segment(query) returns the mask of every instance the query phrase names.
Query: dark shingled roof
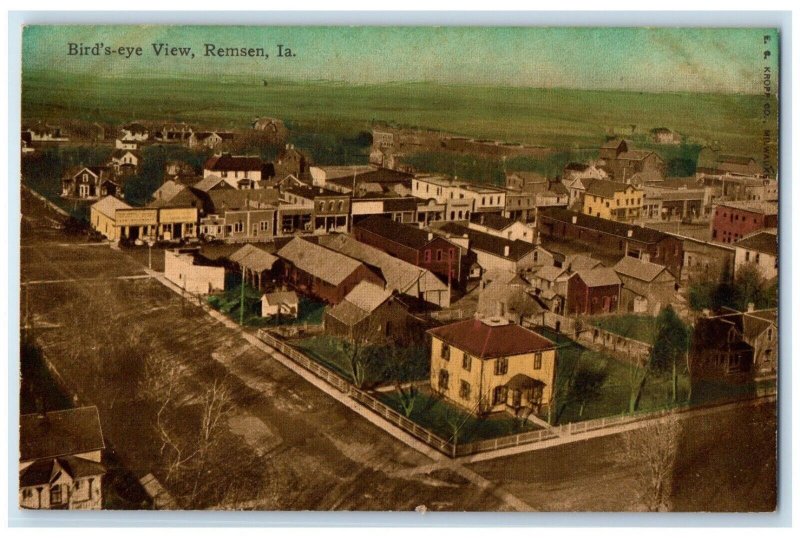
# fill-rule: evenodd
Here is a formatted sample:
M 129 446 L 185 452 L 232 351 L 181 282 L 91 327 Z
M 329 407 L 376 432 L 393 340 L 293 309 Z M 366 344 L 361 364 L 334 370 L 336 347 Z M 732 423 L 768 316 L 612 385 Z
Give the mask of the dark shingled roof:
M 738 241 L 734 245 L 735 247 L 767 254 L 774 256 L 777 256 L 778 252 L 778 241 L 776 235 L 766 232 L 760 232 L 744 238 Z
M 347 195 L 342 193 L 321 187 L 313 187 L 305 185 L 294 185 L 287 188 L 284 191 L 300 197 L 312 200 L 318 197 L 347 197 Z
M 459 349 L 479 358 L 491 358 L 511 356 L 540 351 L 554 349 L 556 344 L 535 332 L 512 323 L 494 326 L 485 323 L 477 319 L 469 319 L 429 330 L 428 333 Z
M 670 237 L 668 234 L 652 229 L 588 215 L 556 207 L 539 209 L 540 217 L 545 217 L 572 225 L 572 217 L 576 218 L 576 225 L 582 228 L 598 231 L 623 238 L 627 238 L 628 230 L 633 231 L 630 239 L 644 243 L 657 243 Z
M 53 475 L 54 467 L 56 463 L 70 476 L 74 479 L 102 475 L 106 473 L 106 468 L 103 464 L 87 459 L 71 456 L 50 459 L 42 459 L 32 464 L 20 472 L 20 487 L 29 487 L 48 484 Z
M 377 215 L 369 217 L 354 225 L 354 228 L 362 229 L 415 249 L 421 249 L 431 241 L 428 232 L 417 227 L 405 224 L 397 223 L 391 219 Z
M 263 163 L 262 158 L 255 156 L 234 156 L 227 154 L 216 155 L 208 159 L 204 164 L 204 169 L 218 171 L 252 171 L 256 170 L 261 171 Z
M 47 412 L 44 418 L 37 413 L 20 416 L 20 461 L 27 461 L 44 458 L 71 455 L 105 449 L 98 411 L 95 406 Z
M 507 239 L 471 229 L 462 225 L 452 222 L 448 222 L 439 227 L 440 230 L 450 234 L 461 236 L 468 234 L 471 249 L 479 250 L 515 261 L 520 259 L 537 248 L 534 244 L 519 240 L 511 241 Z M 504 250 L 507 245 L 509 248 L 509 255 L 505 256 Z
M 594 180 L 586 187 L 586 194 L 600 196 L 604 198 L 613 198 L 614 194 L 618 192 L 623 192 L 630 188 L 635 189 L 636 187 L 625 183 L 606 180 Z
M 512 225 L 516 222 L 514 219 L 507 218 L 496 214 L 488 213 L 473 213 L 469 216 L 471 222 L 485 226 L 494 230 L 501 231 Z

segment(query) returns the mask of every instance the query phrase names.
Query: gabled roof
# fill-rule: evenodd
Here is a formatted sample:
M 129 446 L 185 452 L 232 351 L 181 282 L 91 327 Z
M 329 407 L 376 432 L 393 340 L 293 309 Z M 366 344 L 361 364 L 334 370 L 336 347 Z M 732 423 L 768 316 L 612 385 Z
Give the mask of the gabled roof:
M 512 323 L 497 325 L 490 325 L 479 319 L 469 319 L 429 330 L 428 333 L 459 349 L 479 358 L 488 358 L 505 357 L 547 350 L 555 348 L 555 344 L 551 341 L 535 332 Z
M 398 223 L 389 218 L 378 215 L 374 215 L 365 219 L 354 225 L 354 228 L 359 228 L 370 232 L 390 240 L 396 243 L 405 245 L 415 249 L 420 249 L 431 242 L 434 239 L 429 239 L 429 233 L 415 226 Z
M 43 459 L 35 462 L 20 472 L 20 487 L 29 487 L 49 484 L 55 477 L 59 471 L 63 471 L 74 480 L 79 478 L 103 475 L 106 471 L 106 467 L 101 463 L 83 458 L 72 456 L 68 456 L 51 459 Z
M 651 155 L 655 155 L 659 160 L 661 159 L 658 155 L 651 151 L 643 150 L 631 150 L 620 153 L 617 158 L 621 160 L 643 160 Z
M 332 285 L 338 285 L 362 265 L 359 261 L 301 238 L 297 237 L 291 240 L 276 253 L 278 257 L 291 262 L 295 267 Z
M 624 256 L 613 268 L 617 273 L 637 279 L 646 282 L 651 282 L 665 271 L 669 272 L 665 266 L 646 261 L 630 256 Z
M 168 180 L 161 185 L 153 194 L 152 196 L 155 201 L 168 202 L 182 191 L 188 187 L 173 180 Z
M 216 155 L 208 159 L 204 164 L 204 169 L 216 171 L 261 171 L 263 164 L 262 159 L 257 156 L 235 156 L 228 153 L 225 153 L 220 155 Z
M 284 304 L 286 305 L 297 304 L 299 301 L 298 295 L 293 291 L 275 291 L 277 292 L 267 293 L 262 296 L 262 300 L 267 302 L 267 304 Z
M 115 149 L 112 153 L 111 157 L 118 159 L 123 157 L 128 154 L 130 154 L 137 158 L 140 158 L 140 154 L 137 151 L 128 149 Z
M 768 216 L 773 215 L 777 215 L 778 211 L 778 202 L 749 200 L 751 201 L 724 201 L 718 202 L 717 206 L 730 208 L 759 214 L 763 214 Z
M 566 273 L 566 269 L 554 266 L 555 265 L 544 265 L 536 272 L 536 276 L 541 279 L 550 282 L 555 282 L 557 278 L 561 276 Z
M 417 266 L 395 257 L 379 249 L 358 241 L 349 235 L 341 234 L 319 236 L 319 243 L 323 246 L 369 265 L 379 268 L 385 279 L 387 289 L 392 289 L 402 293 L 407 293 L 411 290 L 414 296 L 413 288 L 418 285 L 421 292 L 448 290 L 447 285 L 426 269 Z
M 599 268 L 591 269 L 579 271 L 573 274 L 570 278 L 572 278 L 577 275 L 589 288 L 616 285 L 620 285 L 621 281 L 614 270 L 609 268 L 601 267 Z
M 604 198 L 613 198 L 614 195 L 619 192 L 624 192 L 629 189 L 637 189 L 634 186 L 626 183 L 618 182 L 607 180 L 603 180 L 595 179 L 586 188 L 586 194 L 603 197 Z
M 603 149 L 616 149 L 623 144 L 627 145 L 626 140 L 618 138 L 614 138 L 605 142 L 602 146 Z
M 577 253 L 579 254 L 570 254 L 566 256 L 562 264 L 562 267 L 572 272 L 575 272 L 583 270 L 593 269 L 603 265 L 601 261 L 593 258 L 589 255 Z
M 253 271 L 260 273 L 271 269 L 278 258 L 271 254 L 251 244 L 247 244 L 242 247 L 230 255 L 229 259 L 233 262 Z
M 283 191 L 306 199 L 313 200 L 318 197 L 335 197 L 339 198 L 349 196 L 346 194 L 321 187 L 313 187 L 305 185 L 292 185 Z
M 490 228 L 497 231 L 502 231 L 510 227 L 515 224 L 516 220 L 504 217 L 497 214 L 489 213 L 472 213 L 470 216 L 470 222 Z
M 346 295 L 345 300 L 353 304 L 366 312 L 371 313 L 391 297 L 391 291 L 386 290 L 382 287 L 370 282 L 362 281 Z
M 193 188 L 203 192 L 208 192 L 221 184 L 225 184 L 222 186 L 225 188 L 234 188 L 228 184 L 223 178 L 213 175 L 209 175 L 196 183 L 192 186 Z
M 472 250 L 478 250 L 513 261 L 517 261 L 534 251 L 537 247 L 531 243 L 520 240 L 516 240 L 512 241 L 504 238 L 478 231 L 453 222 L 448 222 L 439 227 L 439 230 L 451 234 L 461 236 L 467 234 L 469 238 L 469 248 Z M 504 254 L 507 246 L 509 250 L 508 255 Z
M 576 220 L 575 225 L 587 229 L 597 231 L 627 239 L 629 230 L 631 234 L 630 239 L 645 243 L 657 243 L 671 236 L 667 234 L 651 228 L 645 228 L 637 225 L 633 225 L 589 215 L 556 207 L 548 207 L 539 210 L 539 215 L 572 225 L 572 218 Z
M 778 256 L 778 243 L 777 236 L 771 233 L 762 231 L 748 236 L 734 243 L 734 247 L 755 251 L 773 256 Z
M 116 210 L 121 209 L 131 209 L 132 207 L 123 201 L 111 195 L 109 195 L 92 204 L 91 208 L 110 218 L 115 219 Z
M 20 461 L 24 462 L 44 458 L 52 458 L 60 456 L 67 456 L 101 450 L 105 448 L 98 410 L 94 405 L 86 407 L 47 412 L 43 417 L 37 413 L 20 416 Z

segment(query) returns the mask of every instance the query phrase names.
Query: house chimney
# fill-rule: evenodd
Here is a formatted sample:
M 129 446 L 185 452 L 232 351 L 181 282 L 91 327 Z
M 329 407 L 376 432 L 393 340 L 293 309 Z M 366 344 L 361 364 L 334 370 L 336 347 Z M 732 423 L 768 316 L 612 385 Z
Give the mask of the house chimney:
M 510 254 L 510 247 L 509 245 L 505 245 L 504 248 L 504 257 L 508 257 Z
M 573 215 L 571 219 L 572 224 L 577 224 L 577 215 Z
M 628 238 L 632 237 L 633 233 L 633 229 L 631 228 L 627 230 L 627 236 Z
M 428 232 L 428 241 L 432 241 L 433 239 L 433 235 L 435 235 L 431 232 Z
M 747 312 L 753 312 L 755 308 L 755 307 L 754 303 L 750 302 L 747 305 Z

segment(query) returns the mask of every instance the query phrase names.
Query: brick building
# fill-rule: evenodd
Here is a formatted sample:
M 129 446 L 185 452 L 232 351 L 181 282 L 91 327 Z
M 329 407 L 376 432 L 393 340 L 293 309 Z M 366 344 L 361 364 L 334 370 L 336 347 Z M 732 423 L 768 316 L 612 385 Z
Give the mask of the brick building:
M 611 256 L 630 256 L 663 265 L 674 275 L 680 275 L 683 263 L 683 242 L 680 238 L 652 229 L 591 216 L 559 208 L 546 208 L 539 211 L 538 231 L 543 237 L 580 243 L 590 251 L 595 251 Z
M 738 202 L 720 202 L 715 206 L 711 223 L 711 237 L 714 242 L 733 243 L 751 233 L 764 228 L 778 228 L 778 202 L 748 201 Z
M 468 268 L 464 268 L 461 264 L 466 263 L 465 250 L 456 244 L 442 237 L 411 225 L 402 224 L 380 216 L 371 216 L 353 226 L 353 234 L 357 240 L 377 248 L 404 261 L 429 270 L 446 281 L 459 282 L 467 276 Z

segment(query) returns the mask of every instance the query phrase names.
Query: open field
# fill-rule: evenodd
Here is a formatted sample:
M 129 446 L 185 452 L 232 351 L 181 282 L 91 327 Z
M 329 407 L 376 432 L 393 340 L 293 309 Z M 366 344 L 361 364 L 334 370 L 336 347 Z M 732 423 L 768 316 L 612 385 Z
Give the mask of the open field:
M 285 120 L 298 147 L 318 146 L 320 151 L 332 142 L 330 135 L 353 137 L 370 128 L 373 121 L 433 129 L 476 137 L 567 149 L 576 147 L 597 148 L 610 129 L 628 136 L 657 127 L 669 127 L 687 135 L 694 144 L 717 142 L 728 152 L 759 157 L 759 142 L 764 126 L 761 122 L 762 96 L 574 90 L 439 85 L 430 83 L 404 83 L 356 86 L 332 83 L 271 81 L 264 87 L 259 77 L 236 80 L 151 78 L 131 80 L 119 77 L 86 77 L 53 72 L 27 71 L 23 74 L 22 115 L 26 120 L 71 118 L 118 124 L 136 119 L 193 122 L 202 127 L 219 129 L 246 128 L 255 116 L 274 116 Z M 366 154 L 339 157 L 364 160 Z

